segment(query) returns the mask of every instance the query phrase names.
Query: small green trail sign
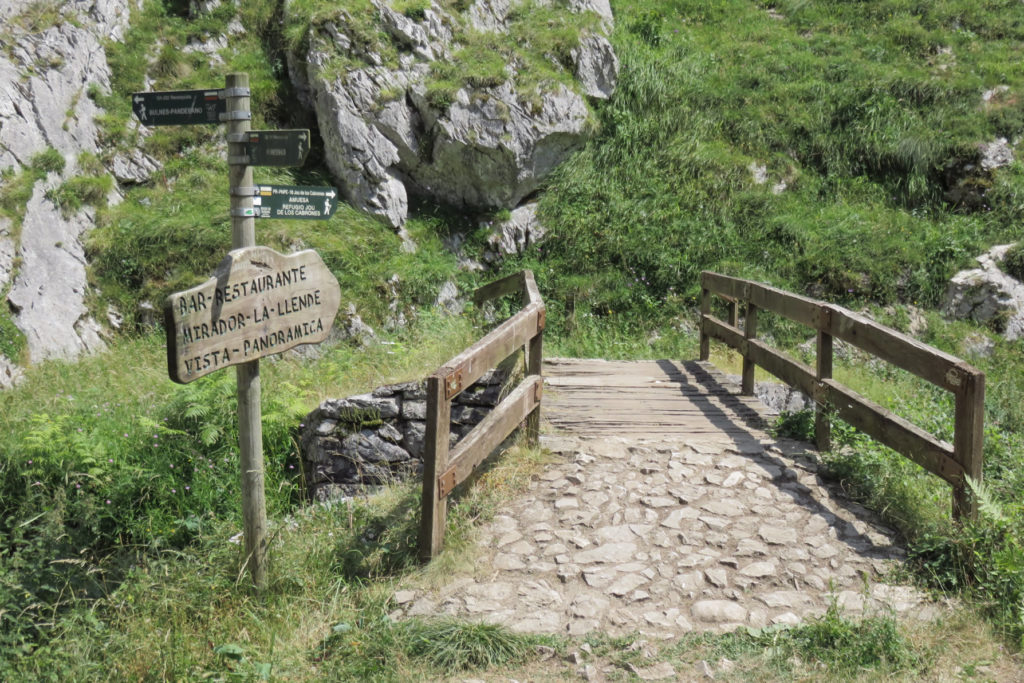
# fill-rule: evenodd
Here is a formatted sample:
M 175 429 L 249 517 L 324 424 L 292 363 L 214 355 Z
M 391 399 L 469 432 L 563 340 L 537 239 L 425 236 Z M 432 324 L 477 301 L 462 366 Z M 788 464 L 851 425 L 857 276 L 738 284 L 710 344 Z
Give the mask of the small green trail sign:
M 178 125 L 213 124 L 221 123 L 226 112 L 226 100 L 221 89 L 207 89 L 203 90 L 149 92 L 133 93 L 132 98 L 132 108 L 135 115 L 141 123 L 149 127 L 155 126 Z
M 289 129 L 287 130 L 265 130 L 251 131 L 235 136 L 229 136 L 229 142 L 241 142 L 246 150 L 243 158 L 236 160 L 253 166 L 289 167 L 302 166 L 310 149 L 310 133 L 308 129 Z
M 334 187 L 322 186 L 259 185 L 253 188 L 253 216 L 259 218 L 308 219 L 327 220 L 333 215 L 337 207 L 337 192 Z

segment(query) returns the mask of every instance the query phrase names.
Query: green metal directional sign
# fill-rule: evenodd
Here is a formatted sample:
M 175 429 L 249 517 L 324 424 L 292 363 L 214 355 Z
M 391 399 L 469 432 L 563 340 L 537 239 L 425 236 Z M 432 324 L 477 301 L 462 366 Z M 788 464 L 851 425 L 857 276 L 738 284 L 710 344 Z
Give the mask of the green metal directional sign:
M 294 167 L 302 165 L 310 149 L 310 134 L 308 129 L 295 129 L 291 130 L 263 130 L 251 131 L 245 134 L 245 144 L 250 165 L 261 166 Z
M 334 187 L 259 185 L 253 188 L 253 216 L 259 218 L 310 219 L 326 220 L 331 217 L 337 208 L 337 193 Z
M 148 126 L 211 124 L 220 123 L 226 110 L 226 101 L 222 96 L 223 92 L 219 89 L 149 92 L 133 93 L 132 98 L 132 110 L 141 123 Z

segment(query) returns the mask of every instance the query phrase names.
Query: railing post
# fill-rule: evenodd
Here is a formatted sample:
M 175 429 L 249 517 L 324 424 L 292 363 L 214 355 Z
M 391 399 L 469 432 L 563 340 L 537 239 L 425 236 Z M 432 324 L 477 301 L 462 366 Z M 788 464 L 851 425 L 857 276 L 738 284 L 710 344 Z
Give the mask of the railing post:
M 527 345 L 527 375 L 535 375 L 542 378 L 543 348 L 544 308 L 538 312 L 538 328 L 536 334 Z M 527 438 L 530 445 L 536 447 L 539 443 L 541 405 L 539 401 L 537 405 L 527 418 Z
M 440 495 L 438 477 L 448 466 L 451 404 L 446 397 L 445 378 L 436 374 L 426 378 L 427 399 L 423 462 L 422 514 L 419 542 L 419 554 L 422 561 L 427 562 L 440 553 L 443 543 L 446 521 L 446 498 Z
M 982 481 L 983 447 L 983 425 L 985 378 L 983 374 L 975 372 L 966 372 L 961 389 L 956 395 L 954 435 L 954 459 L 963 466 L 965 474 L 978 482 Z M 965 516 L 969 519 L 977 519 L 977 502 L 968 489 L 966 482 L 954 486 L 952 514 L 954 519 L 959 521 Z
M 699 357 L 701 361 L 708 361 L 710 357 L 710 338 L 705 329 L 705 318 L 710 314 L 711 304 L 711 293 L 708 288 L 702 287 L 701 293 L 699 331 Z
M 743 357 L 742 376 L 742 383 L 741 394 L 748 396 L 753 396 L 755 392 L 755 375 L 756 365 L 750 357 L 749 343 Z M 757 307 L 748 301 L 746 305 L 746 312 L 744 326 L 745 337 L 748 341 L 756 339 L 757 331 Z
M 819 384 L 824 380 L 832 378 L 833 366 L 833 337 L 827 331 L 831 317 L 829 309 L 822 307 L 820 311 L 821 317 L 818 322 L 816 346 L 816 379 Z M 821 402 L 816 402 L 815 409 L 815 443 L 818 451 L 827 451 L 831 449 L 831 427 L 828 407 Z

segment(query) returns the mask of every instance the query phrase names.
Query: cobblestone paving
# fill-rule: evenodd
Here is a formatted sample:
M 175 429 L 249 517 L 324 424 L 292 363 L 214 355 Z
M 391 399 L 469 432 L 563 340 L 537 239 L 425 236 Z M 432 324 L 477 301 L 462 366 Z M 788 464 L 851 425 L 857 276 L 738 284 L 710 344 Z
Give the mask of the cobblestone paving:
M 541 437 L 559 459 L 532 482 L 528 492 L 481 530 L 480 554 L 472 574 L 455 578 L 440 591 L 398 590 L 395 617 L 447 614 L 505 624 L 515 631 L 583 635 L 596 629 L 615 635 L 637 632 L 653 638 L 672 638 L 689 631 L 727 631 L 741 625 L 795 624 L 809 616 L 823 614 L 833 599 L 851 616 L 888 610 L 916 618 L 933 618 L 940 611 L 913 588 L 886 584 L 882 578 L 904 554 L 890 530 L 877 522 L 871 512 L 846 500 L 823 483 L 807 445 L 752 432 L 749 439 L 703 437 L 659 442 L 618 438 Z

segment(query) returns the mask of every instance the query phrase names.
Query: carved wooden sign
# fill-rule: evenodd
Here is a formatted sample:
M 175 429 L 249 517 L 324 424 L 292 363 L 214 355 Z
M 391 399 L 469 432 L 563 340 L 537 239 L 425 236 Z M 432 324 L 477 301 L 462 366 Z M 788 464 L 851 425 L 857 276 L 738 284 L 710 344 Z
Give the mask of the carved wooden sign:
M 240 364 L 285 351 L 299 345 L 323 342 L 327 337 L 340 303 L 340 287 L 315 250 L 307 250 L 289 255 L 282 255 L 266 247 L 257 246 L 233 250 L 218 266 L 213 277 L 203 284 L 168 297 L 165 307 L 169 375 L 173 381 L 184 384 L 224 367 Z

